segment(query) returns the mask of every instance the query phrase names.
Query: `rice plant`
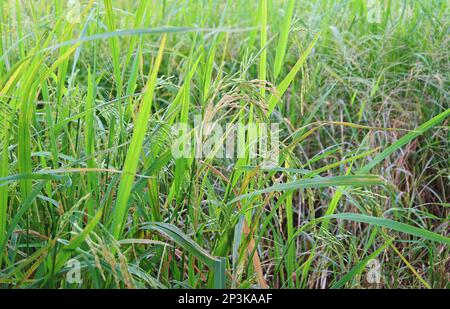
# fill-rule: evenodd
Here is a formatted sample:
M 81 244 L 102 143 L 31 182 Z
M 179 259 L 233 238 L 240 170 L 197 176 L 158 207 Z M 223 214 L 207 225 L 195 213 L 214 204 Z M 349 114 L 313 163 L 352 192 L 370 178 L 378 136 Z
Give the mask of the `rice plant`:
M 142 0 L 138 1 L 84 0 L 60 1 L 0 0 L 0 288 L 449 288 L 449 266 L 450 149 L 449 144 L 449 8 L 447 0 L 365 1 L 287 0 L 235 1 Z

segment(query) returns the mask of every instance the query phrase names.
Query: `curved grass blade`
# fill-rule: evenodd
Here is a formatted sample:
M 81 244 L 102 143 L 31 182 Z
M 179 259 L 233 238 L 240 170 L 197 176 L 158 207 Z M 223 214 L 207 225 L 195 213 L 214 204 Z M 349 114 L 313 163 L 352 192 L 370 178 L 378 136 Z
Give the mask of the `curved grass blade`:
M 403 233 L 416 236 L 422 238 L 443 244 L 450 245 L 450 238 L 430 231 L 399 222 L 388 219 L 378 217 L 374 217 L 360 214 L 347 213 L 343 213 L 334 215 L 326 216 L 326 218 L 330 218 L 353 221 L 383 227 Z
M 142 229 L 152 230 L 156 230 L 164 234 L 170 238 L 178 244 L 205 264 L 214 271 L 214 288 L 225 288 L 225 260 L 224 258 L 212 256 L 212 255 L 201 247 L 181 231 L 181 230 L 174 226 L 169 224 L 158 222 L 152 222 L 144 225 Z
M 304 179 L 281 184 L 277 184 L 268 188 L 260 190 L 257 190 L 247 194 L 241 195 L 232 200 L 230 203 L 231 204 L 246 198 L 250 198 L 256 196 L 267 193 L 284 191 L 300 189 L 311 188 L 320 188 L 334 186 L 356 186 L 379 185 L 383 185 L 385 181 L 377 176 L 368 175 L 366 176 L 345 176 L 323 177 L 317 177 L 310 179 Z
M 60 181 L 64 180 L 66 183 L 70 183 L 70 179 L 69 176 L 65 175 L 56 175 L 48 173 L 21 173 L 0 178 L 0 187 L 6 186 L 7 185 L 12 182 L 19 180 L 53 180 Z
M 66 46 L 85 43 L 98 40 L 104 40 L 109 39 L 115 37 L 132 36 L 136 36 L 154 34 L 166 34 L 189 33 L 201 32 L 222 33 L 220 32 L 229 33 L 237 33 L 253 31 L 255 27 L 239 28 L 208 28 L 186 27 L 175 27 L 165 26 L 161 27 L 138 29 L 130 29 L 118 30 L 111 32 L 107 32 L 96 34 L 89 36 L 85 36 L 75 39 L 65 41 L 43 49 L 37 52 L 40 53 L 50 51 Z M 10 51 L 6 51 L 0 58 L 0 62 L 7 55 Z
M 356 174 L 364 174 L 370 172 L 370 170 L 394 152 L 410 142 L 414 139 L 423 134 L 446 119 L 450 114 L 450 109 L 447 110 L 439 114 L 423 124 L 418 128 L 414 131 L 407 134 L 400 139 L 378 155 L 366 165 L 356 171 Z M 338 188 L 333 196 L 333 197 L 327 210 L 326 215 L 331 215 L 335 212 L 336 208 L 345 188 Z M 328 226 L 328 220 L 323 221 L 323 225 L 326 229 Z
M 391 154 L 402 147 L 409 143 L 414 139 L 421 135 L 450 116 L 450 108 L 449 108 L 423 124 L 418 128 L 412 132 L 407 134 L 391 145 L 378 155 L 366 165 L 356 173 L 363 174 L 368 173 L 375 166 L 379 164 L 383 160 Z

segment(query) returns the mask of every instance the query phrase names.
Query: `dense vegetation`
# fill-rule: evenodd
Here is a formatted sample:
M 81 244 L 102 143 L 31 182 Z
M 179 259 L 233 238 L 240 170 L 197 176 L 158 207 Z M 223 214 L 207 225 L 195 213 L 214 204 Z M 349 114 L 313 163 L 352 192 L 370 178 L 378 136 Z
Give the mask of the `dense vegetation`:
M 450 196 L 449 173 L 449 9 L 447 0 L 332 1 L 328 0 L 246 0 L 62 1 L 0 0 L 0 288 L 106 288 L 189 287 L 266 288 L 447 288 L 449 283 L 449 216 Z M 280 125 L 277 166 L 264 166 L 261 157 L 248 155 L 249 141 L 244 135 L 245 154 L 242 158 L 200 157 L 173 157 L 172 146 L 175 139 L 172 124 L 193 122 L 197 114 L 205 121 L 218 121 L 226 127 L 255 122 Z

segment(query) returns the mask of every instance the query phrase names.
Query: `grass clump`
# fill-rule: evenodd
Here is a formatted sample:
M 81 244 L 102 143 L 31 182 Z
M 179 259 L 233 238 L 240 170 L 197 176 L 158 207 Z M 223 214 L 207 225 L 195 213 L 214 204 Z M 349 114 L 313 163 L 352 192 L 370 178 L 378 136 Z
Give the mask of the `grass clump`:
M 389 1 L 379 7 L 379 20 L 373 22 L 365 1 L 268 0 L 256 1 L 81 1 L 70 6 L 58 1 L 0 1 L 0 288 L 252 288 L 447 288 L 449 255 L 449 95 L 448 1 Z M 177 140 L 172 127 L 179 123 L 195 125 L 197 115 L 202 120 L 186 134 L 215 134 L 223 144 L 234 131 L 242 139 L 234 146 L 242 151 L 241 157 L 218 156 L 221 147 L 211 147 L 205 156 L 197 156 L 183 145 L 179 150 L 188 152 L 189 156 L 177 157 L 172 149 Z M 279 125 L 266 140 L 279 136 L 276 165 L 264 166 L 263 153 L 252 154 L 252 135 L 261 136 L 261 129 L 245 131 L 238 129 L 256 122 Z M 365 275 L 374 259 L 381 264 L 381 279 L 374 283 Z M 74 260 L 80 265 L 81 281 L 69 280 Z M 225 126 L 222 131 L 207 125 L 214 120 Z

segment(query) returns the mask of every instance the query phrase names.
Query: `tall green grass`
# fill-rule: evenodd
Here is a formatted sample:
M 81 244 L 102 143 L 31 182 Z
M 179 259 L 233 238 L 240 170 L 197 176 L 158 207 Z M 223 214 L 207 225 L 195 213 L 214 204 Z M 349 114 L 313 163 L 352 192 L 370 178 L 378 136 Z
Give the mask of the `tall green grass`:
M 229 1 L 81 1 L 78 21 L 67 18 L 70 8 L 62 1 L 0 1 L 0 288 L 436 288 L 448 288 L 448 263 L 449 173 L 448 120 L 450 115 L 448 86 L 448 1 L 388 1 L 379 24 L 369 22 L 364 0 L 335 1 L 293 0 Z M 174 157 L 171 149 L 176 137 L 170 126 L 181 122 L 193 125 L 196 114 L 204 117 L 198 132 L 207 132 L 207 120 L 223 123 L 222 142 L 235 128 L 255 122 L 279 125 L 279 139 L 277 166 L 266 167 L 259 155 L 251 156 L 253 134 L 240 130 L 242 158 L 225 158 L 214 156 L 183 158 Z M 374 285 L 365 278 L 370 261 L 377 258 L 382 268 L 382 282 Z M 66 280 L 73 258 L 81 263 L 82 284 Z

